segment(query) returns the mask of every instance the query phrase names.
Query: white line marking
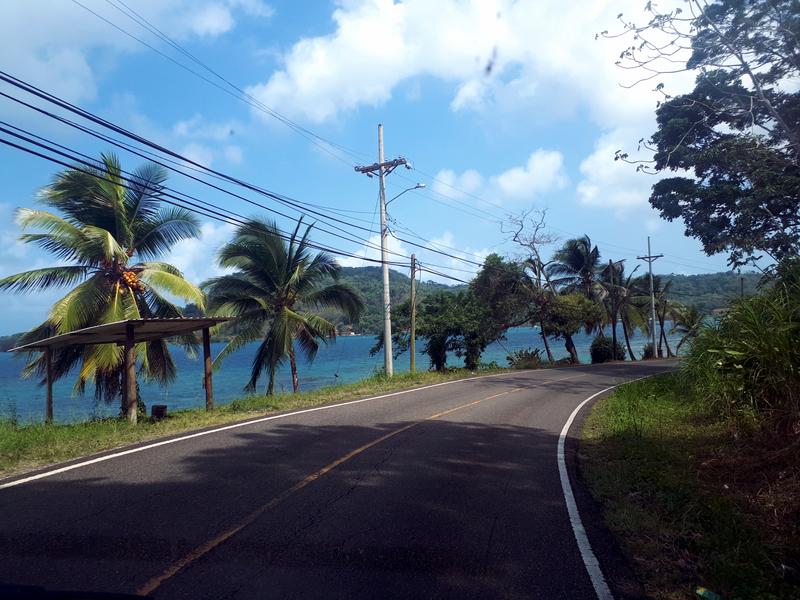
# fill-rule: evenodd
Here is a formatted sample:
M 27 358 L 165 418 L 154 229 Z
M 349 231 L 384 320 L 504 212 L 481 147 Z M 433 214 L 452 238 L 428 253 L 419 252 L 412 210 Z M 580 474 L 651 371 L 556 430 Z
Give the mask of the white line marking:
M 191 434 L 117 452 L 47 471 L 23 478 L 0 484 L 0 490 L 13 487 L 83 467 L 154 448 L 212 434 L 264 422 L 312 412 L 323 411 L 406 394 L 448 385 L 467 382 L 479 379 L 526 373 L 527 371 L 519 371 L 473 377 L 438 383 L 406 390 L 399 391 L 372 397 L 304 409 L 291 412 L 254 419 Z
M 583 407 L 596 397 L 624 384 L 635 382 L 653 375 L 649 375 L 620 383 L 606 388 L 592 395 L 581 402 L 573 411 L 560 432 L 557 449 L 557 460 L 561 485 L 574 535 L 583 561 L 595 591 L 598 600 L 613 600 L 613 596 L 604 577 L 598 560 L 593 551 L 582 523 L 569 478 L 565 458 L 565 443 L 568 432 L 574 420 Z

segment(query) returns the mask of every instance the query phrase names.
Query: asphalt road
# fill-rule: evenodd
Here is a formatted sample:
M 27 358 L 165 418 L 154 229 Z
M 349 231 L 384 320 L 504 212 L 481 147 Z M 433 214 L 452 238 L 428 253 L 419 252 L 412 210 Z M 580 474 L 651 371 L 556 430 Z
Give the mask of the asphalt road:
M 0 489 L 0 585 L 0 594 L 25 596 L 32 588 L 146 595 L 156 598 L 596 598 L 571 527 L 556 462 L 558 436 L 572 411 L 586 398 L 611 385 L 671 368 L 672 362 L 658 361 L 521 372 L 460 382 L 323 410 L 302 412 L 159 446 Z M 603 567 L 603 549 L 595 549 Z

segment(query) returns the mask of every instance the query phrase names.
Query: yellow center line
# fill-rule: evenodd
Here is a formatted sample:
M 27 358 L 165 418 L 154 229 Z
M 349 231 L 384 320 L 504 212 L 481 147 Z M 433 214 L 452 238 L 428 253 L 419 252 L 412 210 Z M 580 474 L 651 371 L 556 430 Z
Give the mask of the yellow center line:
M 182 558 L 170 565 L 165 571 L 149 580 L 135 592 L 140 595 L 149 595 L 180 571 L 204 556 L 254 522 L 262 515 L 279 504 L 294 493 L 306 487 L 340 465 L 363 453 L 367 450 L 422 423 L 440 418 L 450 414 L 476 405 L 482 402 L 500 397 L 515 392 L 531 388 L 518 387 L 437 413 L 392 431 L 372 441 L 357 448 L 328 464 L 299 481 L 248 515 L 237 524 L 192 550 Z M 550 383 L 584 376 L 584 374 L 565 378 L 545 381 L 540 383 Z

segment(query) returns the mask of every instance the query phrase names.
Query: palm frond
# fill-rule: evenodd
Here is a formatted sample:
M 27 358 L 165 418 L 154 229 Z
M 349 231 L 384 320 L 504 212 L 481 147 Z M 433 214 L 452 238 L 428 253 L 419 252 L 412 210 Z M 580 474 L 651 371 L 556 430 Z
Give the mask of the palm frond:
M 205 304 L 205 297 L 200 289 L 180 276 L 154 267 L 146 267 L 140 272 L 139 277 L 147 284 L 158 290 L 194 303 L 202 310 L 204 310 Z
M 90 272 L 89 267 L 79 266 L 62 266 L 37 269 L 16 274 L 0 279 L 0 290 L 6 290 L 16 292 L 24 292 L 34 290 L 43 290 L 75 284 L 86 278 Z

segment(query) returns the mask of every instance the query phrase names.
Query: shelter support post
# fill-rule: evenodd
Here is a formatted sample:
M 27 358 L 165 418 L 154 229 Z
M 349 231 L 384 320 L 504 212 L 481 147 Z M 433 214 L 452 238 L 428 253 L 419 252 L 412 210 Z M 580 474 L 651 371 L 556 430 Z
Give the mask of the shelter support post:
M 130 423 L 137 424 L 137 396 L 136 373 L 135 368 L 136 364 L 134 327 L 132 323 L 126 324 L 126 336 L 124 346 L 124 373 L 123 396 L 123 411 Z
M 52 423 L 53 419 L 53 378 L 52 355 L 51 348 L 47 347 L 45 350 L 46 372 L 46 408 L 45 423 Z
M 212 410 L 214 407 L 213 386 L 212 377 L 212 364 L 210 344 L 210 331 L 207 327 L 202 330 L 204 363 L 204 376 L 203 383 L 205 391 L 206 410 Z

